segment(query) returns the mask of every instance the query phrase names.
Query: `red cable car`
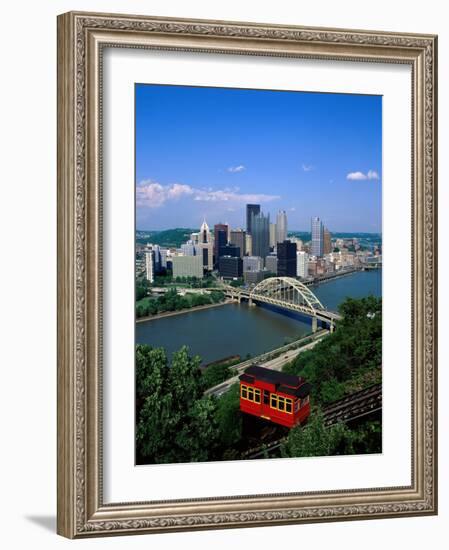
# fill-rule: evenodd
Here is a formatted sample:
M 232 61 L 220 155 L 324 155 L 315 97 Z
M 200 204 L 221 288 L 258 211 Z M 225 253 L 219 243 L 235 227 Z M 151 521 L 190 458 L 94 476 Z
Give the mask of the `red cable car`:
M 280 372 L 256 365 L 252 365 L 246 369 L 240 377 L 240 410 L 245 413 L 253 415 L 290 428 L 295 426 L 305 421 L 310 413 L 309 396 L 311 385 L 300 377 Z

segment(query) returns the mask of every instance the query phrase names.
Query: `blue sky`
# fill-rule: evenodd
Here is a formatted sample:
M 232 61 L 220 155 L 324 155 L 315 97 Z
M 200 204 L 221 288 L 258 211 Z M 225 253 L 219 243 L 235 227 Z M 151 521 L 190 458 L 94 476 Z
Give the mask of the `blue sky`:
M 219 222 L 228 222 L 234 227 L 245 227 L 245 205 L 249 202 L 259 203 L 274 221 L 278 210 L 287 210 L 289 230 L 310 230 L 310 217 L 319 216 L 331 231 L 352 232 L 381 232 L 382 97 L 378 96 L 190 87 L 138 84 L 136 88 L 136 228 L 142 230 L 157 230 L 178 227 L 199 227 L 204 217 L 211 226 Z

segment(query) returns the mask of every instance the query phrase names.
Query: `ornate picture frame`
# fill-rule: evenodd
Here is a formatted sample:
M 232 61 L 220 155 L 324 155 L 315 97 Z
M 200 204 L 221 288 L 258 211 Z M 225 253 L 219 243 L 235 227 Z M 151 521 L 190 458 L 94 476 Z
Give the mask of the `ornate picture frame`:
M 246 23 L 71 12 L 58 16 L 58 526 L 58 533 L 69 538 L 111 535 L 256 526 L 325 521 L 428 515 L 437 513 L 437 190 L 437 36 L 429 35 L 298 27 Z M 405 64 L 411 68 L 412 80 L 412 183 L 412 312 L 412 357 L 411 414 L 412 444 L 411 461 L 412 483 L 408 486 L 368 489 L 256 495 L 153 501 L 150 493 L 147 502 L 104 503 L 103 494 L 103 356 L 102 169 L 102 54 L 108 48 L 130 48 L 279 57 Z

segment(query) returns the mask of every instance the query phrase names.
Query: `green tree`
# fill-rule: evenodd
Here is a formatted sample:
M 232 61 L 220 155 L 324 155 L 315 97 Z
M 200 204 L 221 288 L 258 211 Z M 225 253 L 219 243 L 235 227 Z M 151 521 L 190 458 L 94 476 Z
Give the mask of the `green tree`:
M 302 376 L 312 385 L 312 394 L 316 402 L 324 404 L 341 398 L 353 380 L 374 379 L 366 374 L 380 372 L 382 361 L 382 304 L 381 299 L 371 296 L 357 300 L 349 298 L 340 306 L 340 311 L 343 317 L 337 324 L 336 331 L 322 340 L 312 349 L 299 354 L 295 359 L 284 367 L 285 372 Z
M 218 436 L 219 442 L 224 454 L 223 458 L 236 458 L 234 453 L 229 453 L 229 448 L 235 446 L 240 442 L 242 435 L 242 417 L 240 410 L 239 383 L 236 383 L 224 394 L 219 398 L 217 407 L 216 416 L 218 427 Z
M 205 389 L 213 387 L 217 385 L 231 377 L 231 370 L 228 363 L 211 365 L 204 369 L 202 378 L 204 387 Z
M 349 429 L 343 424 L 338 424 L 329 428 L 325 427 L 322 413 L 318 410 L 312 412 L 309 422 L 306 426 L 298 426 L 290 430 L 287 441 L 281 446 L 281 453 L 283 457 L 307 457 L 328 456 L 338 454 L 344 454 L 346 447 L 346 443 L 349 436 Z
M 174 354 L 170 365 L 165 352 L 162 348 L 154 349 L 145 345 L 136 345 L 136 445 L 139 462 L 159 463 L 184 462 L 207 460 L 215 454 L 218 438 L 218 429 L 215 417 L 216 403 L 212 397 L 203 397 L 203 388 L 199 366 L 200 358 L 190 356 L 185 346 Z

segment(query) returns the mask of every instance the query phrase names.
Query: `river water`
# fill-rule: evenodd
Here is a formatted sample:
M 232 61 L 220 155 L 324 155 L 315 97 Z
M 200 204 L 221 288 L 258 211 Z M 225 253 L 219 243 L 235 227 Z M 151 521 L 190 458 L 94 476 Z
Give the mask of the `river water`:
M 191 353 L 199 355 L 202 359 L 202 363 L 207 363 L 233 355 L 240 355 L 243 359 L 249 354 L 254 356 L 276 348 L 311 331 L 311 322 L 260 306 L 249 307 L 247 303 L 229 304 L 222 306 L 139 323 L 136 324 L 136 342 L 165 348 L 169 354 L 188 344 Z M 382 288 L 382 272 L 378 270 L 358 272 L 310 288 L 327 309 L 336 311 L 340 303 L 347 297 L 359 298 L 370 295 L 381 296 Z

